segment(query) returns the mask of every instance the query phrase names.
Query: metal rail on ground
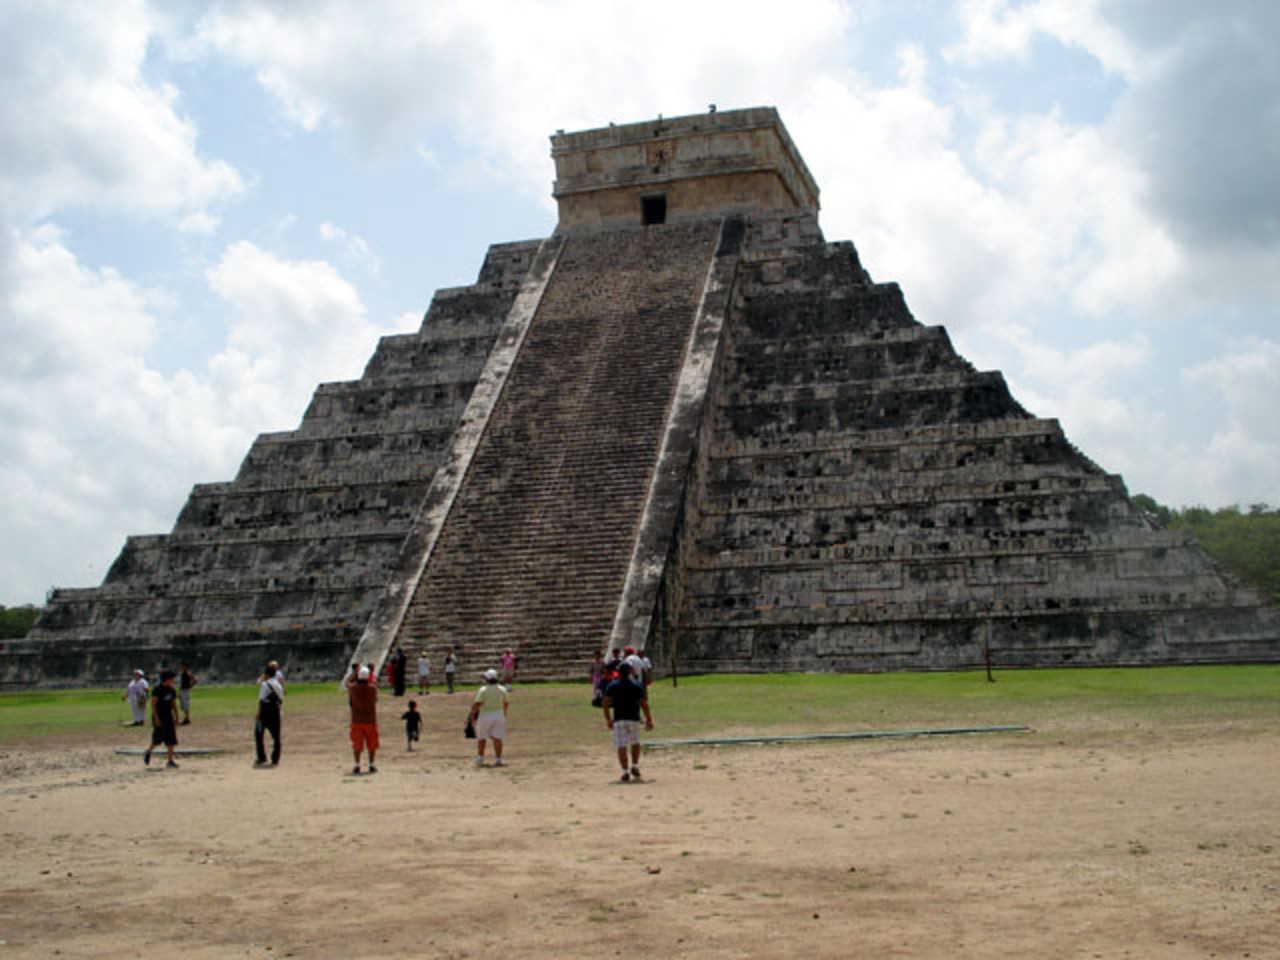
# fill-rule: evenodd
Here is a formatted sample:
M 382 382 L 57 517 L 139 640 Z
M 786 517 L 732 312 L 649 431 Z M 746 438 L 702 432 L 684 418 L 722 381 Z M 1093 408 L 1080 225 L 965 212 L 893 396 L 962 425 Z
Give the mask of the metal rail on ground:
M 1024 732 L 1030 732 L 1031 728 L 1024 725 L 994 725 L 986 726 L 843 732 L 782 735 L 774 735 L 646 741 L 645 749 L 666 749 L 690 746 L 709 746 L 803 742 L 834 740 L 865 740 L 935 736 Z

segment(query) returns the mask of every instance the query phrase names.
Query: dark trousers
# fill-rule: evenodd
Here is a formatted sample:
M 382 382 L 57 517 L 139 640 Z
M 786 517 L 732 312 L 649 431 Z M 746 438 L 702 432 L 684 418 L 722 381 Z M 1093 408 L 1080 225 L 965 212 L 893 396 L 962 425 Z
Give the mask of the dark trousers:
M 255 741 L 258 763 L 265 763 L 267 759 L 265 748 L 265 733 L 270 732 L 273 742 L 271 758 L 272 764 L 277 764 L 279 760 L 281 751 L 281 717 L 279 705 L 259 702 L 259 717 L 255 727 Z

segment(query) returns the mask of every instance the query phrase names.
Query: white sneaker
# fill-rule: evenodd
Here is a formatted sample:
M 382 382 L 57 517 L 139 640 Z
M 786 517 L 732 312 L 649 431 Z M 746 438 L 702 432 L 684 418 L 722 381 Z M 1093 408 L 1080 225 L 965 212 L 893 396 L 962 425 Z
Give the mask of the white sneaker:
M 494 765 L 496 767 L 501 767 L 505 765 L 503 760 L 500 758 L 496 758 Z
M 475 766 L 484 766 L 484 758 L 480 756 L 476 756 L 473 761 Z

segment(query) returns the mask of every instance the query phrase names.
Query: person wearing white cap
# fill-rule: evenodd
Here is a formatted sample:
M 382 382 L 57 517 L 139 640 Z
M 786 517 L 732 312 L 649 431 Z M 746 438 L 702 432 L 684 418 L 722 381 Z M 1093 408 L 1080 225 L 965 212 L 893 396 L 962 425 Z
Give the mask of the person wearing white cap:
M 133 679 L 128 685 L 122 698 L 129 702 L 132 712 L 132 725 L 142 725 L 146 722 L 149 688 L 148 684 L 141 669 L 135 669 L 133 673 Z
M 380 744 L 376 710 L 378 690 L 371 679 L 372 673 L 368 667 L 360 667 L 355 678 L 348 681 L 347 687 L 349 694 L 351 717 L 350 733 L 355 763 L 352 775 L 360 775 L 362 750 L 368 749 L 368 773 L 377 773 L 376 756 Z
M 504 766 L 503 751 L 505 732 L 505 721 L 509 707 L 508 690 L 498 683 L 498 672 L 490 668 L 483 675 L 484 683 L 480 688 L 472 705 L 468 721 L 475 725 L 477 747 L 476 766 L 483 766 L 485 761 L 486 740 L 492 739 L 494 747 L 495 766 Z

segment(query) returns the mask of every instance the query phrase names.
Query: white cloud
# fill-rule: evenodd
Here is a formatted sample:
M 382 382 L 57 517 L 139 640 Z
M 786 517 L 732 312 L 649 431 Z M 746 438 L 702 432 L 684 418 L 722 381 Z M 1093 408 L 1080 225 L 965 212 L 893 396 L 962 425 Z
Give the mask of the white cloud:
M 321 237 L 326 241 L 340 244 L 347 258 L 376 277 L 380 271 L 380 262 L 364 238 L 350 233 L 334 224 L 327 221 L 320 223 L 319 232 Z
M 0 560 L 0 579 L 8 601 L 41 599 L 49 570 L 65 571 L 61 585 L 81 585 L 98 579 L 128 533 L 165 530 L 172 522 L 172 511 L 189 484 L 186 470 L 204 474 L 223 468 L 243 440 L 243 433 L 222 419 L 211 390 L 186 373 L 166 378 L 147 368 L 142 358 L 154 339 L 156 327 L 151 294 L 110 269 L 92 270 L 80 264 L 57 232 L 48 227 L 27 236 L 10 231 L 3 251 L 4 279 L 0 295 L 0 336 L 9 346 L 5 376 L 0 379 L 0 444 L 7 452 L 0 470 L 0 512 L 19 551 L 7 551 Z
M 1120 103 L 1113 121 L 1113 134 L 1149 172 L 1150 186 L 1147 199 L 1154 214 L 1167 220 L 1184 245 L 1201 250 L 1222 246 L 1235 252 L 1265 245 L 1280 259 L 1280 214 L 1275 201 L 1280 192 L 1280 65 L 1274 53 L 1280 33 L 1280 5 L 1224 0 L 1213 5 L 1159 4 L 1130 9 L 1124 20 L 1142 47 L 1129 94 Z
M 969 0 L 962 6 L 963 38 L 946 51 L 951 61 L 970 66 L 1003 59 L 1026 60 L 1038 36 L 1090 52 L 1104 68 L 1124 76 L 1128 86 L 1106 127 L 1105 134 L 1147 172 L 1141 195 L 1187 246 L 1197 249 L 1221 243 L 1239 247 L 1262 244 L 1280 252 L 1280 215 L 1273 200 L 1280 191 L 1280 65 L 1275 56 L 1275 40 L 1280 34 L 1280 6 L 1251 0 L 1225 0 L 1212 4 L 1174 0 L 1158 3 L 1123 0 L 1106 4 L 1093 0 L 1040 0 L 1020 5 L 1004 0 Z
M 215 233 L 221 221 L 220 217 L 208 213 L 204 211 L 197 211 L 186 215 L 178 222 L 177 227 L 180 232 L 191 235 L 209 236 Z
M 1067 46 L 1079 48 L 1094 56 L 1105 69 L 1117 72 L 1128 72 L 1135 61 L 1131 43 L 1102 14 L 1099 0 L 1045 0 L 1016 4 L 1008 0 L 964 0 L 959 7 L 964 33 L 961 39 L 947 48 L 945 54 L 950 61 L 972 66 L 1003 59 L 1027 60 L 1031 55 L 1033 42 L 1038 35 L 1050 36 Z
M 575 128 L 703 109 L 713 100 L 723 107 L 784 102 L 803 93 L 820 65 L 835 67 L 840 63 L 840 41 L 852 15 L 836 0 L 795 0 L 782 18 L 772 3 L 694 4 L 661 0 L 638 7 L 573 0 L 553 5 L 498 0 L 484 4 L 428 4 L 399 0 L 378 5 L 379 16 L 370 16 L 368 8 L 337 2 L 265 9 L 247 4 L 223 3 L 201 18 L 197 33 L 207 49 L 249 66 L 288 118 L 308 130 L 328 124 L 350 131 L 353 141 L 377 148 L 408 142 L 432 150 L 422 133 L 425 124 L 447 122 L 489 165 L 473 169 L 476 174 L 511 181 L 540 197 L 547 193 L 547 135 L 556 128 Z
M 387 331 L 370 322 L 357 292 L 327 261 L 287 261 L 244 240 L 227 248 L 218 264 L 207 271 L 208 285 L 232 307 L 232 321 L 227 348 L 210 360 L 210 374 L 226 401 L 228 418 L 260 431 L 286 429 L 295 425 L 317 382 L 358 378 L 379 334 Z
M 29 222 L 68 206 L 87 206 L 131 213 L 160 214 L 201 209 L 239 192 L 244 187 L 238 173 L 226 161 L 203 159 L 197 151 L 195 125 L 178 111 L 178 91 L 169 84 L 149 82 L 142 71 L 154 22 L 145 3 L 135 0 L 111 5 L 86 3 L 25 3 L 0 5 L 0 34 L 6 38 L 4 58 L 0 58 L 0 127 L 5 145 L 0 154 L 0 203 L 7 215 Z
M 256 432 L 294 428 L 317 382 L 358 377 L 380 334 L 417 328 L 417 317 L 399 317 L 385 328 L 371 323 L 356 291 L 327 262 L 286 261 L 249 243 L 232 244 L 208 274 L 209 285 L 232 307 L 226 346 L 202 370 L 180 370 L 166 377 L 148 366 L 145 356 L 156 340 L 158 310 L 170 299 L 164 292 L 144 289 L 111 269 L 90 269 L 79 262 L 61 234 L 49 226 L 27 235 L 11 231 L 0 241 L 0 338 L 12 345 L 0 383 L 0 446 L 8 452 L 0 471 L 0 516 L 4 516 L 13 542 L 25 545 L 0 557 L 0 582 L 5 602 L 39 601 L 47 587 L 48 570 L 61 570 L 61 587 L 97 582 L 129 533 L 168 531 L 192 481 L 230 478 Z
M 1280 341 L 1261 339 L 1253 343 L 1242 344 L 1212 360 L 1191 367 L 1183 372 L 1189 390 L 1208 392 L 1223 402 L 1226 414 L 1204 448 L 1183 466 L 1196 478 L 1192 489 L 1219 491 L 1234 501 L 1258 500 L 1260 490 L 1271 504 L 1280 506 L 1280 420 L 1275 415 L 1280 406 Z

